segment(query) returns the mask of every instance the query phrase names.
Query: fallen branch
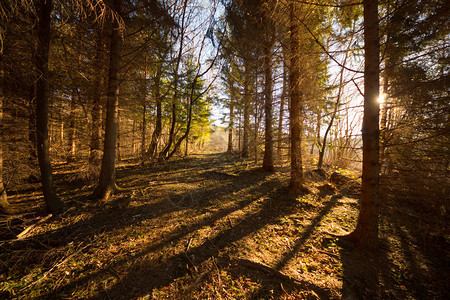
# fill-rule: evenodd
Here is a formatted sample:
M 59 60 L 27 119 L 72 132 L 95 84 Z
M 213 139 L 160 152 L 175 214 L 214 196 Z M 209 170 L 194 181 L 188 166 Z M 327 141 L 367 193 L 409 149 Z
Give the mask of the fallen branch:
M 17 235 L 17 239 L 20 240 L 20 239 L 24 239 L 29 232 L 33 229 L 40 224 L 41 224 L 49 219 L 54 215 L 50 214 L 42 218 L 37 222 L 36 223 L 29 226 L 27 228 Z

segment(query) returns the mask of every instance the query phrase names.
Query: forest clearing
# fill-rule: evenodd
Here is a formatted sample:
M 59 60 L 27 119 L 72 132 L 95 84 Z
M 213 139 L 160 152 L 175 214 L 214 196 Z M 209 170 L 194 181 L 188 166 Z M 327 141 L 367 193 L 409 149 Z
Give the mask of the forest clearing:
M 1 0 L 0 5 L 0 299 L 450 299 L 450 18 L 450 0 Z
M 436 229 L 449 230 L 431 215 L 421 214 L 411 206 L 390 201 L 382 204 L 380 232 L 381 244 L 379 251 L 362 254 L 339 241 L 338 237 L 350 231 L 355 224 L 360 194 L 360 180 L 349 177 L 349 182 L 332 183 L 313 170 L 306 170 L 306 181 L 311 193 L 291 198 L 286 191 L 288 167 L 280 166 L 275 173 L 267 173 L 253 163 L 225 154 L 198 155 L 140 168 L 130 164 L 118 167 L 117 182 L 128 191 L 118 193 L 110 201 L 98 203 L 86 200 L 94 187 L 69 182 L 71 174 L 64 166 L 55 168 L 59 196 L 71 207 L 66 212 L 42 221 L 46 216 L 38 184 L 31 184 L 11 193 L 13 202 L 23 209 L 23 214 L 1 222 L 2 282 L 0 287 L 2 298 L 91 299 L 340 299 L 445 299 L 449 297 L 448 282 L 447 253 Z M 36 225 L 17 239 L 13 237 L 31 225 Z M 428 221 L 417 224 L 418 219 Z

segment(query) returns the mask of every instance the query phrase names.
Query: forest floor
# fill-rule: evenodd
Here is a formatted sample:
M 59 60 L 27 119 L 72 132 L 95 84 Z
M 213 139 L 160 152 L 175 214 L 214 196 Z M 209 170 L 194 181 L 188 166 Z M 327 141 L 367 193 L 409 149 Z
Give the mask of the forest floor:
M 117 194 L 108 203 L 88 200 L 94 186 L 75 180 L 77 171 L 62 165 L 55 167 L 55 180 L 59 194 L 69 208 L 60 216 L 46 216 L 39 184 L 28 184 L 9 192 L 9 200 L 21 213 L 0 220 L 0 298 L 80 299 L 380 299 L 450 299 L 450 266 L 448 224 L 405 203 L 389 199 L 383 201 L 380 229 L 381 243 L 379 250 L 372 253 L 364 253 L 341 242 L 338 237 L 351 231 L 357 219 L 360 180 L 349 177 L 339 183 L 332 183 L 313 170 L 306 170 L 306 180 L 310 193 L 296 197 L 289 196 L 286 189 L 290 172 L 288 166 L 279 166 L 275 173 L 265 173 L 255 164 L 224 154 L 200 154 L 164 163 L 149 164 L 143 167 L 131 163 L 119 165 L 117 172 L 117 183 L 128 190 Z

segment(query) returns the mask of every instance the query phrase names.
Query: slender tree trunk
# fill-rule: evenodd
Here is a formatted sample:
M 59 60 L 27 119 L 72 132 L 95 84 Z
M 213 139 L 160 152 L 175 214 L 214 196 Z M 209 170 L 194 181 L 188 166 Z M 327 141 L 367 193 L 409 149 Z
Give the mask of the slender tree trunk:
M 183 140 L 187 138 L 189 135 L 190 130 L 192 121 L 192 112 L 194 101 L 193 96 L 194 98 L 194 93 L 196 84 L 199 77 L 195 77 L 194 82 L 193 80 L 189 101 L 189 105 L 187 115 L 187 122 L 185 134 L 182 135 L 175 145 L 173 150 L 172 150 L 168 156 L 169 160 L 176 152 L 179 148 Z
M 277 155 L 278 159 L 281 159 L 282 148 L 283 128 L 283 122 L 284 108 L 285 100 L 287 93 L 286 88 L 287 90 L 287 83 L 286 85 L 287 79 L 287 75 L 286 64 L 284 61 L 283 66 L 283 81 L 282 92 L 280 100 L 280 107 L 278 124 L 278 128 L 277 149 Z
M 4 78 L 3 59 L 3 55 L 0 50 L 0 214 L 9 214 L 12 212 L 11 207 L 7 199 L 6 188 L 3 181 L 3 123 L 3 114 L 4 84 Z
M 117 140 L 116 153 L 116 157 L 118 161 L 120 161 L 122 160 L 121 151 L 121 134 L 120 111 L 118 111 L 117 116 Z
M 120 23 L 117 18 L 121 16 L 121 0 L 114 0 L 112 3 L 112 9 L 117 15 L 113 20 L 113 24 L 110 47 L 110 55 L 108 79 L 107 102 L 106 122 L 104 146 L 100 176 L 98 185 L 93 194 L 94 198 L 99 199 L 108 199 L 112 193 L 116 190 L 115 177 L 115 166 L 116 146 L 118 126 L 118 114 L 119 84 L 120 84 L 118 76 L 121 58 L 122 43 Z
M 317 147 L 319 151 L 320 151 L 322 143 L 321 142 L 321 129 L 322 123 L 321 125 L 322 117 L 320 106 L 317 113 L 317 119 L 316 138 L 316 143 L 314 142 L 312 143 L 311 154 L 312 156 L 314 153 L 314 146 L 317 142 Z
M 174 76 L 174 82 L 173 86 L 174 90 L 174 94 L 172 100 L 172 120 L 171 127 L 169 133 L 169 139 L 167 145 L 159 155 L 160 159 L 167 159 L 167 155 L 173 142 L 176 122 L 176 104 L 178 100 L 178 90 L 179 68 L 183 52 L 183 46 L 185 31 L 185 20 L 187 4 L 188 0 L 184 1 L 182 16 L 181 25 L 180 29 L 181 33 L 179 50 L 176 62 Z
M 44 197 L 45 202 L 48 210 L 53 213 L 59 213 L 64 210 L 64 205 L 57 195 L 54 187 L 52 171 L 49 154 L 48 117 L 49 106 L 48 108 L 49 90 L 48 76 L 49 74 L 48 67 L 50 43 L 50 16 L 52 8 L 52 0 L 41 0 L 37 2 L 38 22 L 38 43 L 35 55 L 35 65 L 38 73 L 38 77 L 35 83 L 36 107 L 36 134 L 38 158 L 41 175 L 41 180 Z
M 75 118 L 76 118 L 75 114 L 76 104 L 76 91 L 73 91 L 73 94 L 71 99 L 70 108 L 69 121 L 68 136 L 68 140 L 66 156 L 66 160 L 68 163 L 73 162 L 75 161 L 76 143 L 75 134 L 76 136 L 76 122 Z
M 304 188 L 304 182 L 302 160 L 301 140 L 302 128 L 302 118 L 303 102 L 300 84 L 300 67 L 301 63 L 298 55 L 300 42 L 300 27 L 297 19 L 298 17 L 297 4 L 292 1 L 290 3 L 290 69 L 290 91 L 291 95 L 290 112 L 290 122 L 291 130 L 290 134 L 291 154 L 291 174 L 289 186 L 290 193 L 297 194 L 303 192 Z
M 272 89 L 273 82 L 272 79 L 272 49 L 274 41 L 270 28 L 266 28 L 266 40 L 264 61 L 265 77 L 265 85 L 264 89 L 265 103 L 264 107 L 265 115 L 265 146 L 263 162 L 263 171 L 274 172 L 273 157 L 273 138 L 272 115 L 273 96 Z M 268 21 L 266 21 L 266 27 L 270 27 L 270 25 L 267 25 Z
M 239 154 L 240 152 L 242 156 L 242 144 L 241 140 L 242 132 L 242 110 L 240 110 L 239 113 L 238 118 L 239 116 L 238 125 L 238 144 Z
M 247 158 L 249 154 L 249 146 L 250 124 L 250 99 L 251 97 L 249 85 L 250 69 L 247 62 L 243 64 L 247 65 L 245 67 L 245 74 L 246 78 L 244 84 L 244 105 L 243 118 L 244 116 L 243 125 L 243 133 L 242 150 L 241 155 L 243 158 Z
M 338 90 L 338 94 L 334 109 L 333 114 L 325 132 L 323 140 L 321 144 L 321 148 L 319 150 L 319 157 L 317 167 L 318 170 L 322 170 L 324 156 L 326 148 L 328 134 L 332 127 L 337 114 L 341 98 L 342 89 L 343 81 L 343 74 L 344 70 L 342 67 L 340 75 L 340 81 Z M 346 61 L 346 59 L 345 58 L 344 61 L 344 65 Z
M 101 28 L 97 28 L 96 51 L 95 62 L 96 70 L 93 88 L 93 94 L 91 114 L 92 123 L 91 124 L 90 149 L 89 160 L 89 166 L 96 168 L 100 165 L 101 152 L 100 147 L 102 135 L 102 97 L 104 82 L 103 69 L 104 57 L 103 52 L 104 48 L 103 37 L 103 32 Z
M 37 146 L 36 123 L 36 102 L 35 87 L 33 86 L 30 90 L 30 98 L 29 105 L 28 131 L 29 153 L 29 166 L 33 171 L 37 169 L 37 150 L 36 146 Z M 30 175 L 29 180 L 33 181 L 40 180 L 39 175 L 36 173 Z
M 230 108 L 229 123 L 228 130 L 229 128 L 228 137 L 228 144 L 227 151 L 228 153 L 232 153 L 233 151 L 233 135 L 234 117 L 234 101 L 232 97 L 230 100 Z
M 255 104 L 254 115 L 255 122 L 254 135 L 254 159 L 255 165 L 258 164 L 258 139 L 259 121 L 258 116 L 259 112 L 258 105 L 259 101 L 258 100 L 258 95 L 256 91 L 255 99 L 256 98 Z M 255 82 L 255 90 L 257 91 L 257 80 Z
M 363 161 L 361 202 L 360 211 L 356 227 L 349 237 L 360 247 L 370 249 L 375 249 L 378 245 L 378 232 L 379 200 L 379 173 L 380 169 L 379 162 L 379 105 L 378 101 L 379 91 L 379 34 L 378 11 L 378 0 L 363 0 L 364 12 L 364 40 L 365 60 L 364 83 L 364 111 L 362 135 L 363 139 Z
M 142 163 L 145 159 L 146 149 L 146 128 L 147 98 L 147 56 L 145 56 L 145 67 L 144 76 L 142 84 L 142 106 L 143 110 L 142 119 L 141 142 L 141 148 L 140 146 L 141 154 L 141 159 Z
M 154 82 L 154 91 L 156 106 L 156 121 L 155 128 L 153 132 L 151 142 L 149 148 L 147 152 L 147 157 L 154 157 L 156 152 L 159 139 L 161 134 L 162 128 L 162 104 L 160 91 L 160 87 L 162 71 L 162 63 L 157 72 Z
M 147 104 L 145 100 L 143 104 L 142 122 L 141 141 L 141 161 L 144 161 L 146 153 L 146 125 L 147 127 L 146 116 Z

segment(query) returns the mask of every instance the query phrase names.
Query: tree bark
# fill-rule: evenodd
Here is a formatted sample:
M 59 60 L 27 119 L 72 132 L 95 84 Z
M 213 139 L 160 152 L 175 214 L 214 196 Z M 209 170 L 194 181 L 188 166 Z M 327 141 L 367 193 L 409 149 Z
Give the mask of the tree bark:
M 158 69 L 156 76 L 154 80 L 154 93 L 156 105 L 156 121 L 155 128 L 153 132 L 151 142 L 148 149 L 147 154 L 147 158 L 156 156 L 155 155 L 159 139 L 161 134 L 162 128 L 162 105 L 160 89 L 161 80 L 162 72 L 162 63 Z
M 3 179 L 3 134 L 2 136 L 3 130 L 3 107 L 4 91 L 3 87 L 4 79 L 3 58 L 3 55 L 4 54 L 0 53 L 0 214 L 9 214 L 12 212 L 11 207 L 7 199 L 7 195 L 6 190 Z
M 277 155 L 278 159 L 281 159 L 282 146 L 283 128 L 283 122 L 284 108 L 285 100 L 287 93 L 286 88 L 287 90 L 287 83 L 286 85 L 287 79 L 287 75 L 286 64 L 284 61 L 283 66 L 283 81 L 282 92 L 280 100 L 280 107 L 278 125 L 277 149 Z
M 52 0 L 39 0 L 37 4 L 36 10 L 38 14 L 38 42 L 35 57 L 35 64 L 38 74 L 35 83 L 36 115 L 36 145 L 41 176 L 41 180 L 44 198 L 48 211 L 55 214 L 62 212 L 64 208 L 64 205 L 57 195 L 54 187 L 52 171 L 49 154 L 48 117 L 49 106 L 48 108 L 49 90 L 48 76 L 49 74 L 48 67 L 50 43 L 50 28 L 52 4 Z
M 364 82 L 364 112 L 362 132 L 363 144 L 363 160 L 362 181 L 361 204 L 359 216 L 355 230 L 347 237 L 355 242 L 359 248 L 373 249 L 378 246 L 378 232 L 379 200 L 379 173 L 380 169 L 379 162 L 379 105 L 378 101 L 379 91 L 379 34 L 378 11 L 378 0 L 363 0 L 364 12 L 364 41 L 365 59 Z
M 228 143 L 227 152 L 232 154 L 233 150 L 233 136 L 234 116 L 234 112 L 235 106 L 234 101 L 234 81 L 230 74 L 228 83 L 230 92 L 230 108 L 228 130 L 229 130 L 228 135 Z
M 106 200 L 116 191 L 115 176 L 115 166 L 116 146 L 118 126 L 118 112 L 119 86 L 120 82 L 118 76 L 121 59 L 122 41 L 120 24 L 118 19 L 121 15 L 121 0 L 114 0 L 112 3 L 112 7 L 113 11 L 116 15 L 113 20 L 113 24 L 110 47 L 110 55 L 108 79 L 107 102 L 106 122 L 104 146 L 100 175 L 98 185 L 93 194 L 93 198 Z
M 76 104 L 76 91 L 73 91 L 73 94 L 71 99 L 70 108 L 69 120 L 68 137 L 67 149 L 66 156 L 66 160 L 68 163 L 73 162 L 75 161 L 76 143 L 75 137 L 76 133 L 76 122 L 75 118 L 76 118 L 75 114 Z
M 100 148 L 102 133 L 102 96 L 104 83 L 104 79 L 103 70 L 104 72 L 103 63 L 104 57 L 103 52 L 104 48 L 103 35 L 103 31 L 98 26 L 97 31 L 96 50 L 95 62 L 96 70 L 93 88 L 93 94 L 91 114 L 92 123 L 91 124 L 90 149 L 89 160 L 89 165 L 95 168 L 100 165 L 101 152 Z
M 273 155 L 273 137 L 272 116 L 273 94 L 272 87 L 273 83 L 272 76 L 272 49 L 274 41 L 271 31 L 270 25 L 267 24 L 270 21 L 266 21 L 266 31 L 266 35 L 264 63 L 265 81 L 264 91 L 265 101 L 264 109 L 265 113 L 265 146 L 263 162 L 263 171 L 274 172 Z
M 227 151 L 228 153 L 232 153 L 233 151 L 233 135 L 234 117 L 234 101 L 232 97 L 230 100 L 230 110 L 229 121 L 228 130 L 229 128 L 228 137 L 228 144 Z
M 140 149 L 141 153 L 140 155 L 142 163 L 145 159 L 146 153 L 146 128 L 147 122 L 146 124 L 147 103 L 147 56 L 145 56 L 145 64 L 144 75 L 142 81 L 142 89 L 141 93 L 142 101 L 142 106 L 143 110 L 142 115 L 142 120 L 141 141 L 141 145 Z
M 289 191 L 294 194 L 302 193 L 304 189 L 304 182 L 302 160 L 301 140 L 302 128 L 302 117 L 303 103 L 300 85 L 300 65 L 301 63 L 298 55 L 300 42 L 300 27 L 297 19 L 298 17 L 297 4 L 292 1 L 290 3 L 290 39 L 289 43 L 290 61 L 290 82 L 289 80 L 291 97 L 290 110 L 290 141 L 291 147 L 290 151 L 291 155 L 291 174 L 289 186 Z
M 245 77 L 246 77 L 244 81 L 244 105 L 243 118 L 244 116 L 243 125 L 243 134 L 242 149 L 241 156 L 246 159 L 249 155 L 249 146 L 250 124 L 250 98 L 251 98 L 249 85 L 250 69 L 248 63 L 244 62 L 245 66 Z

